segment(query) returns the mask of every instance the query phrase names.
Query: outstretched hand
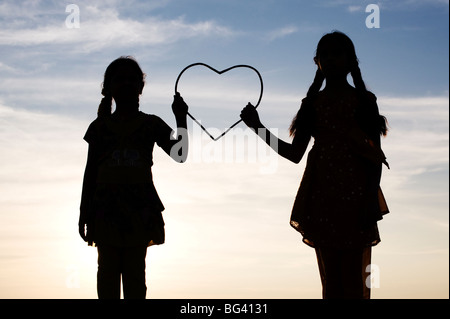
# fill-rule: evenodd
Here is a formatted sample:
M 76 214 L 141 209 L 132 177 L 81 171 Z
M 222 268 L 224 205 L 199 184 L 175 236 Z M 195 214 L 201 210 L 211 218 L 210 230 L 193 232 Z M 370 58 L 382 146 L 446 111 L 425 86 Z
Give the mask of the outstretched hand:
M 188 106 L 184 101 L 179 92 L 175 92 L 177 93 L 174 96 L 174 100 L 172 104 L 172 110 L 176 118 L 177 117 L 185 117 L 187 114 L 188 110 Z
M 248 103 L 246 107 L 242 110 L 240 116 L 244 123 L 249 127 L 255 130 L 262 127 L 263 126 L 261 122 L 257 111 L 255 107 L 250 103 Z
M 87 224 L 83 222 L 80 221 L 79 224 L 79 233 L 82 239 L 86 242 L 88 241 L 87 234 Z

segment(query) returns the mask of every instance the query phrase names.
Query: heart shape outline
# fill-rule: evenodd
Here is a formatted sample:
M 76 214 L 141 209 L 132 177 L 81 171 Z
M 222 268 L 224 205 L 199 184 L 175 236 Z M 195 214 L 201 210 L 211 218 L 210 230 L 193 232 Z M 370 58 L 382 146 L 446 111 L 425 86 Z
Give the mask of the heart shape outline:
M 236 68 L 248 68 L 254 71 L 258 75 L 260 82 L 261 87 L 260 92 L 259 98 L 257 102 L 254 106 L 256 108 L 258 107 L 261 101 L 263 94 L 263 81 L 261 75 L 257 69 L 249 65 L 242 64 L 233 66 L 220 71 L 204 63 L 199 62 L 195 63 L 189 65 L 182 70 L 178 76 L 175 85 L 175 93 L 179 92 L 178 91 L 178 83 L 183 73 L 187 70 L 192 67 L 201 65 L 211 70 L 220 75 L 229 71 Z M 194 116 L 187 112 L 190 118 L 200 126 L 207 134 L 212 140 L 216 141 L 222 137 L 233 128 L 243 120 L 241 119 L 238 120 L 220 135 L 218 137 L 214 137 Z

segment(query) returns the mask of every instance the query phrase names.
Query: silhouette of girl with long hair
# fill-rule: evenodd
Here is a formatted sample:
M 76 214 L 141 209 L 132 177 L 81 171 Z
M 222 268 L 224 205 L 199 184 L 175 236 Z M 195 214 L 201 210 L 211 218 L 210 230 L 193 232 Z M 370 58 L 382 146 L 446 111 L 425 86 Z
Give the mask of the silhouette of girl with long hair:
M 285 142 L 277 138 L 263 126 L 255 109 L 250 103 L 241 111 L 241 117 L 248 126 L 256 131 L 263 140 L 282 156 L 295 163 L 300 163 L 312 136 L 315 142 L 309 153 L 305 170 L 293 207 L 290 222 L 291 226 L 302 234 L 304 243 L 315 248 L 323 287 L 322 298 L 370 298 L 370 283 L 367 277 L 370 273 L 371 247 L 380 242 L 377 223 L 388 210 L 379 186 L 383 163 L 387 165 L 381 146 L 380 136 L 385 136 L 387 132 L 386 119 L 379 114 L 375 95 L 367 90 L 362 78 L 354 46 L 350 38 L 344 34 L 336 31 L 323 36 L 319 42 L 314 60 L 318 67 L 313 83 L 307 93 L 296 116 L 290 125 L 290 134 L 293 138 L 292 143 Z M 354 87 L 347 82 L 347 76 L 350 72 L 353 79 Z M 324 81 L 326 81 L 325 89 L 320 90 Z
M 139 110 L 139 98 L 144 87 L 145 75 L 136 61 L 130 57 L 120 57 L 112 62 L 105 71 L 102 93 L 103 97 L 98 110 L 98 117 L 90 125 L 84 138 L 89 144 L 88 157 L 84 177 L 79 220 L 79 234 L 88 244 L 98 246 L 98 256 L 97 292 L 99 298 L 120 298 L 120 285 L 122 276 L 124 298 L 146 298 L 145 269 L 145 259 L 148 246 L 163 244 L 165 239 L 163 213 L 164 207 L 153 184 L 151 168 L 153 164 L 152 154 L 155 143 L 179 163 L 186 161 L 188 149 L 187 124 L 186 117 L 188 108 L 179 94 L 175 95 L 172 109 L 175 116 L 178 129 L 175 138 L 171 128 L 158 116 L 146 114 Z M 111 112 L 113 99 L 115 103 L 115 111 Z

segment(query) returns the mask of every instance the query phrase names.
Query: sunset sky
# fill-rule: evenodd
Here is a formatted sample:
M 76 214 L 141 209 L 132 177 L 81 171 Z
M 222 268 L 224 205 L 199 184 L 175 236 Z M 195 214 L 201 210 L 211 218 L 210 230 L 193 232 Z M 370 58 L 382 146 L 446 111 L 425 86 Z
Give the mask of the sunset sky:
M 382 186 L 391 212 L 379 224 L 382 243 L 373 248 L 374 277 L 378 284 L 372 291 L 372 298 L 449 298 L 449 0 L 400 0 L 396 1 L 326 0 L 317 1 L 283 0 L 231 0 L 73 1 L 70 9 L 79 8 L 79 25 L 64 1 L 5 1 L 0 2 L 0 249 L 0 298 L 96 298 L 97 250 L 83 243 L 77 231 L 82 181 L 88 146 L 82 139 L 88 126 L 96 117 L 104 71 L 111 61 L 122 55 L 133 55 L 148 76 L 140 104 L 142 111 L 158 115 L 172 127 L 176 124 L 171 109 L 175 82 L 183 67 L 200 61 L 220 70 L 239 64 L 251 65 L 259 71 L 264 83 L 263 97 L 258 109 L 263 123 L 282 139 L 289 141 L 288 127 L 313 79 L 315 70 L 313 59 L 317 43 L 325 33 L 336 29 L 349 35 L 355 45 L 364 81 L 370 90 L 377 95 L 380 112 L 388 118 L 390 131 L 382 144 L 391 168 L 383 171 Z M 155 185 L 165 206 L 166 244 L 147 250 L 147 298 L 321 298 L 321 284 L 314 250 L 301 242 L 301 236 L 289 224 L 290 211 L 305 167 L 305 158 L 297 165 L 279 157 L 241 124 L 217 142 L 212 141 L 189 119 L 191 149 L 187 163 L 179 165 L 155 146 L 153 171 Z M 179 91 L 189 105 L 191 113 L 213 132 L 218 133 L 239 119 L 240 110 L 249 102 L 256 102 L 260 89 L 258 77 L 250 69 L 236 69 L 219 77 L 201 66 L 187 71 L 180 79 Z M 380 14 L 380 28 L 368 28 L 366 7 L 376 3 Z

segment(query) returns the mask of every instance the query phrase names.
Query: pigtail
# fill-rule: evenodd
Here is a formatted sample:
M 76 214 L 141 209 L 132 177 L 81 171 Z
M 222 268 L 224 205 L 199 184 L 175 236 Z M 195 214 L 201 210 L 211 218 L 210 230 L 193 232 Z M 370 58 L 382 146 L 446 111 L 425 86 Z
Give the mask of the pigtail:
M 100 117 L 110 116 L 112 112 L 112 97 L 109 92 L 106 91 L 105 88 L 103 88 L 102 93 L 104 96 L 101 101 L 99 105 L 97 114 L 99 118 Z
M 357 60 L 355 64 L 350 73 L 353 79 L 354 84 L 362 99 L 367 105 L 371 103 L 375 103 L 374 110 L 376 110 L 376 114 L 372 113 L 373 114 L 368 116 L 371 118 L 367 121 L 374 123 L 371 126 L 375 129 L 379 135 L 386 136 L 388 130 L 387 119 L 382 115 L 378 114 L 378 108 L 376 105 L 376 97 L 372 94 L 367 91 L 365 84 L 362 78 L 361 72 Z M 368 98 L 368 96 L 372 96 L 372 98 Z
M 104 97 L 103 97 L 99 105 L 97 114 L 99 118 L 100 117 L 103 117 L 111 115 L 112 111 L 112 97 L 110 96 L 106 96 Z
M 318 68 L 317 70 L 313 82 L 308 90 L 306 97 L 302 102 L 302 105 L 294 118 L 291 123 L 289 130 L 289 135 L 294 137 L 298 129 L 299 128 L 307 130 L 311 123 L 309 119 L 310 111 L 309 113 L 310 108 L 306 104 L 310 103 L 310 98 L 317 94 L 320 90 L 322 86 L 325 79 L 322 72 Z
M 309 97 L 313 96 L 319 92 L 325 79 L 325 78 L 322 72 L 318 69 L 317 70 L 315 76 L 315 77 L 312 84 L 308 90 L 307 95 L 307 97 Z
M 356 89 L 363 93 L 366 93 L 367 91 L 366 86 L 362 78 L 361 71 L 358 64 L 358 61 L 355 61 L 355 66 L 352 68 L 350 73 L 353 79 L 354 84 Z

